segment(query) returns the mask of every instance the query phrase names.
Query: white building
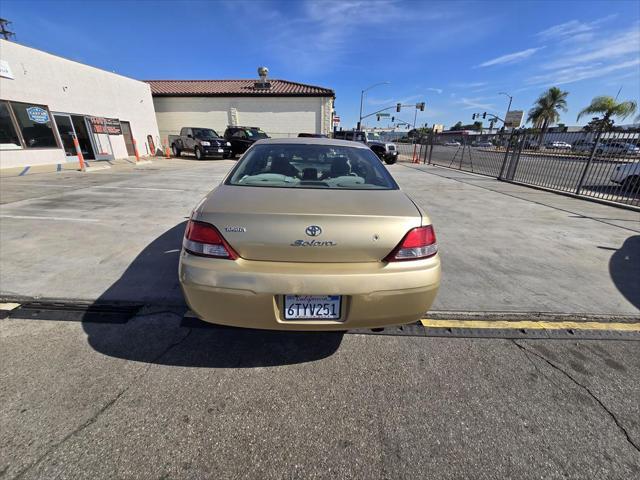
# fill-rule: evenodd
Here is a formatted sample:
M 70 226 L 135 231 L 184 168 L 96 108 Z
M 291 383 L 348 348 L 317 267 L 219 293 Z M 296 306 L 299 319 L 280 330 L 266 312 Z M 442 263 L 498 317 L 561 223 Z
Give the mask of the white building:
M 199 127 L 212 128 L 222 136 L 227 126 L 242 126 L 259 127 L 271 137 L 293 137 L 300 133 L 330 134 L 332 130 L 332 117 L 335 94 L 332 89 L 282 80 L 270 80 L 261 82 L 254 80 L 150 80 L 146 82 L 151 86 L 157 119 L 162 140 L 166 142 L 168 135 L 179 134 L 181 127 Z
M 150 89 L 148 84 L 5 40 L 0 40 L 0 168 L 62 163 L 78 161 L 73 140 L 75 134 L 85 159 L 108 160 L 134 156 L 133 139 L 137 141 L 139 155 L 155 154 L 161 144 Z

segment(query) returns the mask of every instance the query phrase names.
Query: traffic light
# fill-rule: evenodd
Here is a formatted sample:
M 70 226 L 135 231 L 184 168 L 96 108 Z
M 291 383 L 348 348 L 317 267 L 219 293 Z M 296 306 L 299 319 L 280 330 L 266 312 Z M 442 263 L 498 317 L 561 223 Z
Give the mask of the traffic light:
M 380 117 L 378 114 L 377 116 L 377 120 L 379 123 L 380 119 Z
M 416 105 L 416 106 L 420 111 L 424 111 L 425 107 L 425 102 L 421 102 Z
M 395 120 L 395 118 L 393 115 L 391 118 L 391 122 L 392 124 Z
M 485 111 L 482 115 L 482 118 L 485 119 L 486 119 L 486 117 L 487 113 Z
M 475 112 L 472 116 L 472 120 L 475 120 L 477 114 Z
M 402 107 L 401 103 L 397 103 L 396 107 L 396 111 L 399 112 L 401 111 L 401 105 Z

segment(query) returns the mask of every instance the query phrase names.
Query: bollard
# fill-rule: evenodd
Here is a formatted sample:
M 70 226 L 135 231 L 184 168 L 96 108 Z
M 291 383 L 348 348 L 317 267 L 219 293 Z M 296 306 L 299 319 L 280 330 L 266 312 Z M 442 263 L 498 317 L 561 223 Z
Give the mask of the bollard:
M 165 155 L 166 159 L 170 159 L 171 158 L 171 154 L 169 144 L 167 140 L 167 143 L 165 145 Z
M 79 143 L 75 134 L 72 135 L 75 149 L 78 157 L 80 170 L 83 172 L 86 172 L 85 164 L 84 160 L 83 155 L 80 148 Z
M 419 163 L 419 160 L 416 155 L 417 149 L 417 145 L 418 144 L 414 143 L 414 147 L 412 163 Z
M 134 149 L 136 160 L 136 162 L 139 162 L 140 160 L 139 151 L 138 153 L 137 143 L 134 137 L 133 139 L 132 137 Z

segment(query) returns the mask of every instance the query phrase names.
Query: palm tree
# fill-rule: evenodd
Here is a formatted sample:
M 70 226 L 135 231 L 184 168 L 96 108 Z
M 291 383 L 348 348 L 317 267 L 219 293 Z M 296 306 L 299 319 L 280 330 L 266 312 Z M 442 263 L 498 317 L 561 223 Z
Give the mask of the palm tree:
M 622 120 L 634 114 L 637 108 L 637 105 L 635 101 L 627 101 L 617 102 L 617 99 L 610 96 L 599 96 L 592 99 L 591 104 L 585 108 L 578 114 L 577 118 L 578 122 L 583 115 L 596 114 L 602 114 L 602 125 L 604 126 L 608 125 L 612 117 L 617 117 Z
M 550 125 L 557 122 L 560 118 L 559 110 L 567 112 L 567 105 L 566 98 L 569 93 L 556 87 L 551 87 L 538 98 L 534 104 L 533 108 L 528 111 L 527 122 L 531 122 L 535 128 L 541 128 L 539 143 L 542 143 L 547 130 Z

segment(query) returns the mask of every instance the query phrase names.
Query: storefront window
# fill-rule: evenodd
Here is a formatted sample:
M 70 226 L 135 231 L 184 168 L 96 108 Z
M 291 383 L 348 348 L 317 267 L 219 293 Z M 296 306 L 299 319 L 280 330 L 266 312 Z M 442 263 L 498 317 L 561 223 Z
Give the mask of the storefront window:
M 58 147 L 52 125 L 51 116 L 46 106 L 15 102 L 11 102 L 11 106 L 17 119 L 19 127 L 21 131 L 27 148 L 45 148 Z
M 22 148 L 10 114 L 7 102 L 2 101 L 0 104 L 0 149 L 17 149 Z

